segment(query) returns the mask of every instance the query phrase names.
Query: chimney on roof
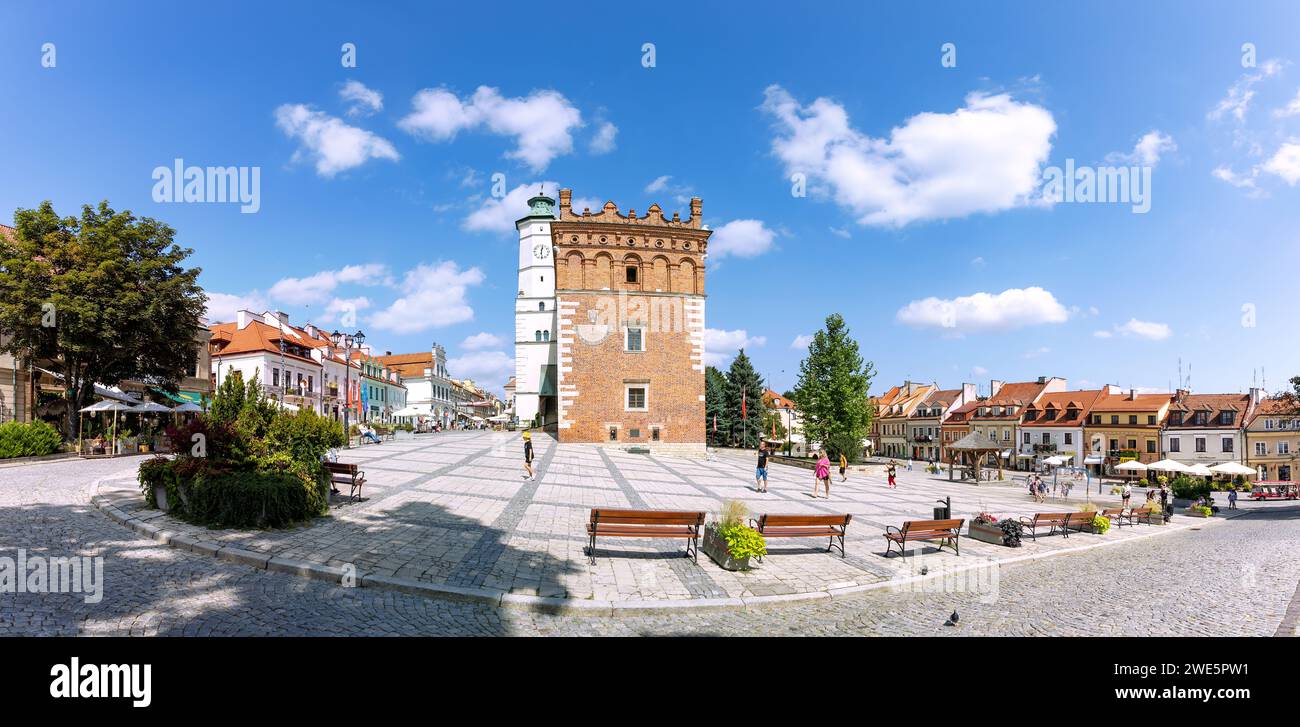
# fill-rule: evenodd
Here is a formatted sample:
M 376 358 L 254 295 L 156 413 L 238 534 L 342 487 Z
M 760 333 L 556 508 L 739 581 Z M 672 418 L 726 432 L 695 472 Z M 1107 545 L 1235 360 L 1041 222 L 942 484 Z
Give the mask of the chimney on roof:
M 561 219 L 571 212 L 572 193 L 571 189 L 563 188 L 559 190 L 559 206 Z
M 236 316 L 236 321 L 237 329 L 245 329 L 251 321 L 258 315 L 248 310 L 238 310 Z
M 1179 402 L 1181 403 L 1190 393 L 1189 389 L 1180 389 L 1182 388 L 1176 390 L 1175 395 L 1175 401 Z
M 962 383 L 962 391 L 960 396 L 959 405 L 972 402 L 978 399 L 977 387 L 976 384 L 970 383 Z
M 1000 390 L 1003 386 L 1005 382 L 998 380 L 991 380 L 990 387 L 990 398 L 997 396 Z
M 1047 378 L 1049 377 L 1043 376 L 1039 376 L 1037 380 L 1038 384 L 1042 385 L 1047 383 Z
M 313 323 L 308 323 L 303 327 L 310 337 L 315 338 L 317 337 L 318 331 L 317 327 Z
M 1263 389 L 1258 387 L 1251 387 L 1249 391 L 1250 401 L 1252 405 L 1257 405 L 1263 400 Z
M 1135 401 L 1137 397 L 1137 392 L 1135 388 L 1131 388 L 1129 395 L 1128 400 Z
M 289 318 L 288 314 L 282 311 L 274 311 L 274 316 L 279 323 L 285 326 L 289 325 Z
M 386 351 L 385 354 L 385 356 L 392 356 L 392 352 L 390 351 Z

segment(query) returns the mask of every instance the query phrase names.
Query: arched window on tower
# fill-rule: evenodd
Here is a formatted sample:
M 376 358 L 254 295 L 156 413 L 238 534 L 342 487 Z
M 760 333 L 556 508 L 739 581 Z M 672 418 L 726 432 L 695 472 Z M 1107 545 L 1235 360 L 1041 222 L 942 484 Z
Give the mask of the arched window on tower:
M 538 331 L 535 331 L 535 341 L 537 342 L 541 342 L 542 340 L 542 333 L 540 330 L 536 330 Z
M 539 306 L 538 310 L 540 311 L 544 311 L 545 309 L 545 302 L 543 301 L 539 301 L 538 306 Z
M 545 341 L 549 341 L 550 339 L 550 334 L 549 330 L 545 330 L 547 331 L 543 331 L 543 340 Z

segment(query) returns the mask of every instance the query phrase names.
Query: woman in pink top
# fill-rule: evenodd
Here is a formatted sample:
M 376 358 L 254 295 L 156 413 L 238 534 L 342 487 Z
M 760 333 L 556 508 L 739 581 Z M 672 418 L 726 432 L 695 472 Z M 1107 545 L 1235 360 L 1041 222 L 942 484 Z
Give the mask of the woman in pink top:
M 812 497 L 818 497 L 818 490 L 820 485 L 825 485 L 826 497 L 829 498 L 830 478 L 829 472 L 830 462 L 826 454 L 824 449 L 818 449 L 818 456 L 819 458 L 816 464 L 815 475 L 816 480 L 814 486 Z

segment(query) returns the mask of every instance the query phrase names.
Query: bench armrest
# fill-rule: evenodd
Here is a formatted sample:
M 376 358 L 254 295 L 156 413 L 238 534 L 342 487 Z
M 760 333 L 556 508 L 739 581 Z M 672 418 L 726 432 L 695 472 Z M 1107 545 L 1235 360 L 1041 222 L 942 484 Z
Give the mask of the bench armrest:
M 1036 518 L 1029 518 L 1025 516 L 1019 516 L 1018 520 L 1024 525 L 1034 527 Z
M 887 525 L 885 534 L 886 536 L 890 535 L 892 531 L 899 534 L 903 534 L 904 532 L 900 527 Z

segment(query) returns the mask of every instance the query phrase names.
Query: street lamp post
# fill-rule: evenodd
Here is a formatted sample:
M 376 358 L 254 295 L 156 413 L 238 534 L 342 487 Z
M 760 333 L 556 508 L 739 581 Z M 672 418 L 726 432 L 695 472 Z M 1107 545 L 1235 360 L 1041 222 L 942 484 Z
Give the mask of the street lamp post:
M 346 446 L 350 449 L 350 354 L 354 344 L 358 346 L 366 340 L 363 332 L 359 330 L 353 334 L 340 333 L 337 329 L 329 337 L 334 346 L 344 348 L 345 354 L 344 424 Z

